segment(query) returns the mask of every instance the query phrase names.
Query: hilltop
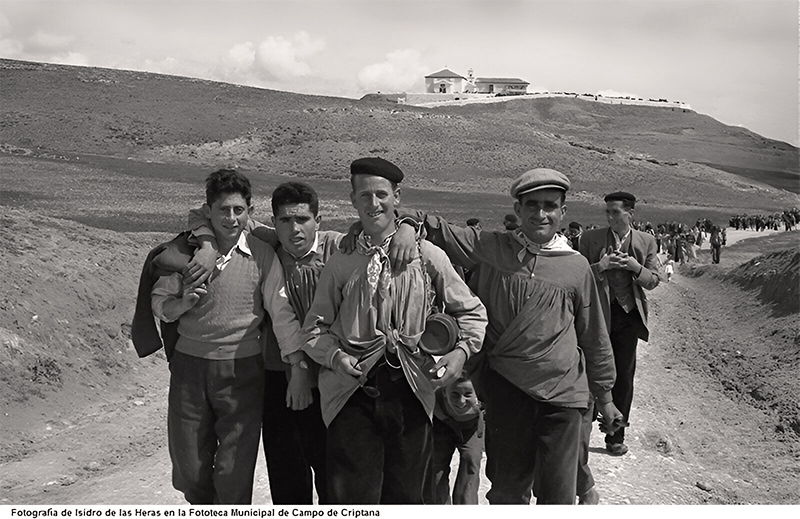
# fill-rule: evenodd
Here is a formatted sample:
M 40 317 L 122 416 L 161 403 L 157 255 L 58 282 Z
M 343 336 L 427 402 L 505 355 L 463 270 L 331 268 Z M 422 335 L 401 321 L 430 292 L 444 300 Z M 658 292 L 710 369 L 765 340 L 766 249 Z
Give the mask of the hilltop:
M 800 182 L 798 174 L 798 149 L 719 122 L 691 111 L 594 103 L 578 99 L 532 99 L 478 106 L 427 108 L 399 105 L 381 96 L 369 96 L 362 100 L 295 94 L 196 79 L 139 72 L 0 60 L 4 118 L 0 126 L 0 141 L 6 157 L 56 159 L 76 163 L 76 156 L 91 162 L 91 155 L 134 161 L 144 171 L 152 164 L 175 165 L 176 175 L 186 180 L 185 166 L 208 168 L 231 164 L 260 175 L 286 175 L 316 180 L 346 180 L 349 162 L 356 156 L 380 155 L 401 165 L 408 176 L 407 186 L 427 190 L 504 195 L 511 179 L 529 167 L 546 165 L 566 172 L 573 181 L 573 200 L 595 205 L 604 192 L 627 187 L 662 218 L 705 209 L 720 217 L 739 212 L 771 212 L 796 205 Z M 110 173 L 120 173 L 118 166 L 96 160 L 93 164 Z

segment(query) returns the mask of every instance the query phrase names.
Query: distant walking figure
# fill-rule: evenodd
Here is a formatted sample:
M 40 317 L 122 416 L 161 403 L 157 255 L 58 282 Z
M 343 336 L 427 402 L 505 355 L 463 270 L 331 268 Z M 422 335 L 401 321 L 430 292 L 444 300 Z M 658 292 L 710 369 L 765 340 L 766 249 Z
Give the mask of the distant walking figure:
M 720 263 L 720 258 L 722 243 L 722 238 L 720 230 L 716 225 L 712 229 L 710 239 L 712 262 L 716 264 Z

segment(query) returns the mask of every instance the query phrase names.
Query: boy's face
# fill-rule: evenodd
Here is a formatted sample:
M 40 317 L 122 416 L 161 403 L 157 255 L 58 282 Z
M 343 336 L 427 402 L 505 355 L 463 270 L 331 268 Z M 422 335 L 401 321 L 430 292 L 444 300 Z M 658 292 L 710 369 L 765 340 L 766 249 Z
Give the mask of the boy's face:
M 472 413 L 476 411 L 478 407 L 478 400 L 472 382 L 467 380 L 453 384 L 447 387 L 446 392 L 446 396 L 451 407 L 455 412 L 461 415 Z
M 285 249 L 297 258 L 305 256 L 313 246 L 321 218 L 313 214 L 308 203 L 288 204 L 279 207 L 277 213 L 272 218 L 279 241 Z
M 245 228 L 248 222 L 250 209 L 241 193 L 222 193 L 212 205 L 204 204 L 205 215 L 209 219 L 219 245 L 228 249 L 237 242 L 241 233 Z

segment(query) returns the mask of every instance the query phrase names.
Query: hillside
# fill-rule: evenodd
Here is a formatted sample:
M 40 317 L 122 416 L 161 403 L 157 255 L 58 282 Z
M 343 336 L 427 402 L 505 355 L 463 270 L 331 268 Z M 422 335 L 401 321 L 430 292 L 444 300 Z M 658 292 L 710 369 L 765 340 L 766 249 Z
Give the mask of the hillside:
M 800 150 L 787 143 L 765 138 L 744 128 L 725 125 L 711 117 L 677 107 L 663 108 L 597 103 L 582 98 L 551 98 L 524 102 L 502 103 L 503 106 L 472 105 L 467 109 L 446 109 L 455 113 L 468 112 L 487 119 L 501 119 L 521 125 L 534 121 L 577 146 L 593 146 L 599 154 L 620 154 L 632 160 L 652 160 L 669 163 L 682 160 L 714 167 L 796 193 L 800 193 Z
M 430 190 L 504 194 L 511 178 L 530 167 L 544 165 L 565 171 L 573 181 L 573 199 L 594 204 L 604 192 L 621 188 L 633 189 L 646 205 L 678 212 L 704 207 L 722 214 L 741 212 L 771 212 L 798 204 L 796 196 L 768 185 L 775 177 L 761 174 L 756 181 L 699 163 L 720 164 L 740 172 L 769 171 L 791 176 L 792 165 L 797 163 L 797 148 L 723 125 L 706 116 L 654 108 L 604 105 L 569 99 L 534 99 L 489 105 L 429 109 L 403 106 L 380 99 L 358 100 L 302 95 L 157 74 L 0 60 L 3 120 L 0 124 L 0 144 L 6 153 L 24 157 L 65 158 L 94 155 L 124 158 L 142 164 L 161 163 L 208 168 L 234 163 L 244 170 L 296 176 L 309 179 L 346 179 L 349 162 L 357 156 L 380 155 L 399 163 L 408 174 L 407 186 Z

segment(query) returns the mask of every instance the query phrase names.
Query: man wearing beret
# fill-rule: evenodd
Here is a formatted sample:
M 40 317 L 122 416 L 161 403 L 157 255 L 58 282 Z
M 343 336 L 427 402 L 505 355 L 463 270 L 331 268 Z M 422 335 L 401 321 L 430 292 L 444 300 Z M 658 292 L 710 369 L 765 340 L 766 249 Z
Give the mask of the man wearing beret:
M 589 261 L 600 291 L 603 311 L 613 347 L 617 378 L 612 392 L 614 403 L 623 415 L 625 422 L 629 419 L 632 400 L 637 345 L 639 338 L 647 342 L 649 334 L 647 326 L 648 308 L 645 290 L 651 290 L 659 284 L 656 240 L 651 234 L 632 229 L 636 196 L 626 192 L 614 192 L 605 197 L 608 227 L 586 231 L 581 239 L 580 252 Z M 624 443 L 624 428 L 620 428 L 614 433 L 605 436 L 606 448 L 611 454 L 622 456 L 629 450 Z
M 333 255 L 323 268 L 304 326 L 309 338 L 304 350 L 320 365 L 319 384 L 323 419 L 328 427 L 327 438 L 329 497 L 334 504 L 421 504 L 433 502 L 432 446 L 432 422 L 435 386 L 448 384 L 458 376 L 467 358 L 480 350 L 486 325 L 486 309 L 456 273 L 444 252 L 427 242 L 418 243 L 421 257 L 413 259 L 402 272 L 392 272 L 387 249 L 397 230 L 394 210 L 399 204 L 402 172 L 395 164 L 377 157 L 366 157 L 351 163 L 351 200 L 358 213 L 361 226 L 354 253 Z M 456 319 L 461 333 L 455 348 L 437 361 L 418 346 L 434 301 Z
M 519 228 L 496 233 L 454 226 L 437 217 L 418 213 L 412 216 L 422 221 L 429 240 L 443 248 L 453 262 L 475 271 L 469 285 L 487 307 L 488 321 L 480 366 L 473 375 L 480 398 L 486 405 L 486 472 L 492 484 L 487 496 L 491 504 L 529 504 L 532 490 L 538 504 L 571 504 L 575 502 L 581 418 L 588 408 L 591 393 L 608 425 L 620 416 L 612 401 L 611 392 L 615 376 L 611 347 L 603 318 L 598 291 L 588 262 L 557 232 L 566 212 L 565 197 L 571 183 L 565 175 L 552 169 L 539 168 L 525 172 L 511 186 L 515 214 L 521 223 Z

